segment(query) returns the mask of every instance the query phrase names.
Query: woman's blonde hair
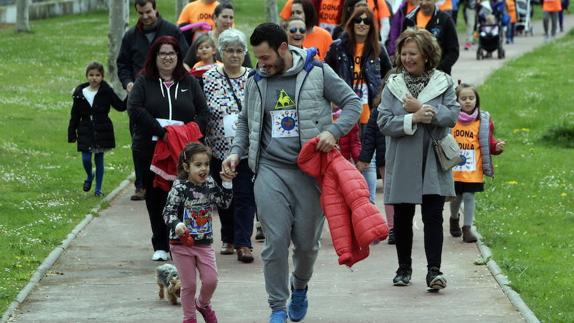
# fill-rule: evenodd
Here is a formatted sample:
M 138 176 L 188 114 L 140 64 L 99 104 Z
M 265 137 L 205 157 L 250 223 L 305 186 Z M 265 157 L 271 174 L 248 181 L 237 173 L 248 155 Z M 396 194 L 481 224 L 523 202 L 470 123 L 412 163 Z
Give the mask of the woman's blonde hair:
M 404 45 L 408 42 L 412 41 L 416 44 L 423 57 L 425 60 L 425 72 L 435 68 L 439 65 L 442 55 L 442 51 L 435 37 L 430 32 L 425 29 L 414 27 L 412 28 L 408 28 L 403 32 L 402 32 L 397 41 L 397 55 L 395 55 L 395 64 L 399 69 L 403 69 L 403 67 L 400 54 Z

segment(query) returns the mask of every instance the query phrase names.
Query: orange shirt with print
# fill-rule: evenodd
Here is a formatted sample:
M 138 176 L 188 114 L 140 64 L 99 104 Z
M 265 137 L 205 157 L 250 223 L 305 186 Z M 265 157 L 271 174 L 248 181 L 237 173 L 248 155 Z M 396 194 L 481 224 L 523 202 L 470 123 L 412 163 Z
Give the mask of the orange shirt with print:
M 364 50 L 364 43 L 357 43 L 355 47 L 355 52 L 353 60 L 354 64 L 352 86 L 354 91 L 356 92 L 360 99 L 362 104 L 362 112 L 359 121 L 360 124 L 367 124 L 370 116 L 370 109 L 368 103 L 368 89 L 364 79 L 361 72 L 361 63 Z
M 213 19 L 213 13 L 219 2 L 215 1 L 210 4 L 206 4 L 201 0 L 197 0 L 186 5 L 182 11 L 177 21 L 177 25 L 186 24 L 184 23 L 191 24 L 201 22 L 207 23 L 213 28 L 215 27 L 215 23 Z
M 425 29 L 423 28 L 425 28 L 432 17 L 432 14 L 431 16 L 427 16 L 423 14 L 422 10 L 420 10 L 417 12 L 416 19 L 416 23 L 417 27 Z
M 454 167 L 452 172 L 454 181 L 458 182 L 473 183 L 484 183 L 484 177 L 482 165 L 482 157 L 480 149 L 479 136 L 480 120 L 476 120 L 465 125 L 459 121 L 450 131 L 457 142 L 465 159 L 464 165 L 458 165 Z
M 546 12 L 558 12 L 562 10 L 561 1 L 559 0 L 543 0 L 543 11 Z
M 321 61 L 323 61 L 328 50 L 330 46 L 333 41 L 330 33 L 321 27 L 315 26 L 312 32 L 306 35 L 306 37 L 303 43 L 303 47 L 308 48 L 313 47 L 317 48 L 318 52 L 317 55 Z

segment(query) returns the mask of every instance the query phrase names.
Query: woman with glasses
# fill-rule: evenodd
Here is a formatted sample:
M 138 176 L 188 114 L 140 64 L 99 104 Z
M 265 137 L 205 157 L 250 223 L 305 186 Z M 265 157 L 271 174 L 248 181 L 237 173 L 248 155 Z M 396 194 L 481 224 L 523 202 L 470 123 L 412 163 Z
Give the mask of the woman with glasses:
M 140 76 L 136 81 L 128 98 L 128 111 L 130 119 L 134 124 L 134 131 L 132 139 L 133 150 L 141 154 L 137 159 L 142 169 L 146 170 L 144 176 L 145 199 L 152 230 L 152 243 L 154 250 L 152 260 L 159 261 L 166 261 L 169 257 L 168 229 L 163 219 L 162 212 L 167 200 L 168 191 L 158 187 L 154 187 L 155 174 L 150 171 L 150 167 L 156 144 L 159 140 L 168 141 L 167 131 L 164 127 L 168 125 L 186 124 L 195 121 L 203 132 L 207 123 L 207 107 L 203 93 L 198 82 L 194 77 L 187 75 L 182 63 L 182 54 L 177 40 L 170 36 L 161 36 L 150 47 Z
M 361 138 L 370 116 L 370 112 L 375 109 L 380 101 L 380 95 L 382 87 L 382 79 L 391 68 L 391 63 L 385 49 L 379 41 L 378 36 L 378 31 L 375 25 L 373 13 L 367 8 L 362 7 L 355 10 L 348 20 L 345 31 L 340 38 L 334 41 L 326 55 L 325 62 L 331 66 L 339 76 L 351 86 L 360 98 L 363 105 L 363 111 L 359 123 L 361 130 Z M 362 163 L 356 160 L 359 170 L 363 172 L 369 187 L 371 203 L 375 203 L 376 183 L 377 178 L 375 161 L 370 158 Z
M 229 153 L 235 133 L 235 127 L 238 115 L 242 108 L 245 84 L 249 74 L 250 69 L 242 66 L 247 53 L 247 45 L 245 35 L 237 29 L 227 29 L 219 35 L 217 47 L 220 54 L 223 65 L 209 70 L 203 76 L 203 89 L 206 95 L 209 114 L 209 118 L 206 135 L 206 143 L 212 150 L 213 155 L 210 167 L 211 175 L 217 182 L 221 183 L 220 173 L 222 161 L 226 158 Z M 221 231 L 222 241 L 221 254 L 233 254 L 237 249 L 237 260 L 248 264 L 253 261 L 251 238 L 256 210 L 253 192 L 252 173 L 247 164 L 247 159 L 243 159 L 237 169 L 237 175 L 233 180 L 233 201 L 230 208 L 218 210 L 221 222 Z
M 298 17 L 290 17 L 286 24 L 285 29 L 287 34 L 288 44 L 300 48 L 304 48 L 304 43 L 306 36 L 306 28 L 305 21 Z

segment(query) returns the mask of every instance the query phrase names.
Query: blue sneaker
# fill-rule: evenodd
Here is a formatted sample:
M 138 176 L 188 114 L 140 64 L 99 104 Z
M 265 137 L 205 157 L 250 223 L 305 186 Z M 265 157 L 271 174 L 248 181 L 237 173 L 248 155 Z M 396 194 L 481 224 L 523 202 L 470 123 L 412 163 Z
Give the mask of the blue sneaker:
M 281 309 L 282 310 L 276 310 L 272 312 L 270 317 L 269 319 L 269 323 L 286 323 L 287 321 L 287 314 L 285 310 Z
M 291 321 L 296 322 L 301 321 L 305 316 L 307 312 L 308 307 L 308 303 L 307 296 L 308 286 L 304 289 L 294 289 L 292 286 L 291 300 L 288 305 L 288 309 L 289 317 Z

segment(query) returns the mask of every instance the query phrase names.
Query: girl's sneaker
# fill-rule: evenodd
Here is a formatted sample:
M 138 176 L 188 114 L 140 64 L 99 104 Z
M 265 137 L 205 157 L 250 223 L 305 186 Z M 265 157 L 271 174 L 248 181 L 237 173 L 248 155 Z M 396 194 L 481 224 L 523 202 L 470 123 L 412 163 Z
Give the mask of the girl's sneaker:
M 215 313 L 211 307 L 211 305 L 208 305 L 204 307 L 200 307 L 196 298 L 195 302 L 197 311 L 202 315 L 206 323 L 217 323 L 218 321 Z
M 465 42 L 464 46 L 464 50 L 468 50 L 472 47 L 472 43 L 470 41 L 466 41 L 468 42 Z
M 96 191 L 95 194 L 96 197 L 103 197 L 104 195 L 104 193 L 100 191 Z
M 94 180 L 91 179 L 89 180 L 85 180 L 83 184 L 83 191 L 86 192 L 90 191 L 92 185 L 92 181 Z

